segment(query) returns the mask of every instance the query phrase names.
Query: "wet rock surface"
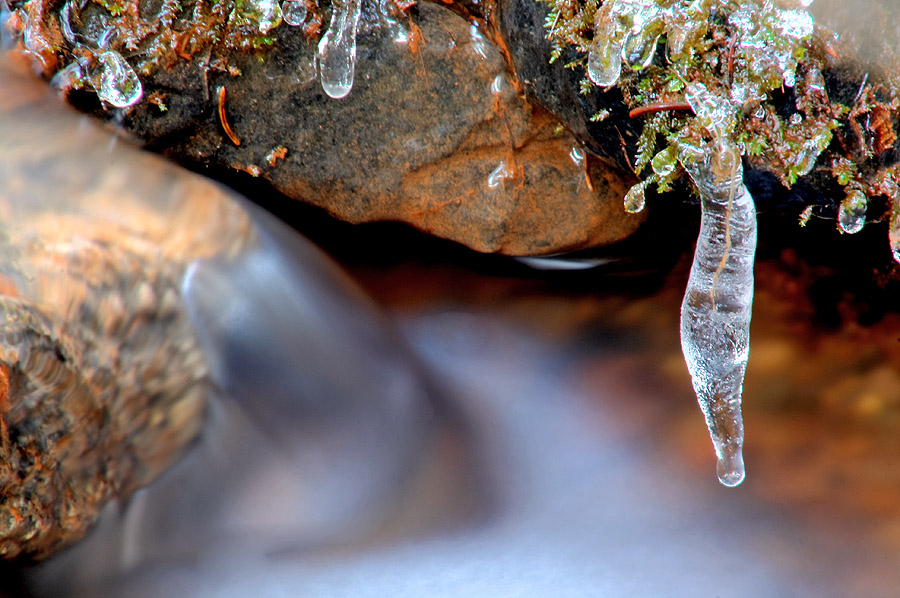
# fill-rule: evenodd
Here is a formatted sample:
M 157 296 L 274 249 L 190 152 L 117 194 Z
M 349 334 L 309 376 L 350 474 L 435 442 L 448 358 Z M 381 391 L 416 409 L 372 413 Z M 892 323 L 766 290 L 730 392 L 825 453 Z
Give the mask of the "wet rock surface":
M 458 241 L 479 251 L 523 255 L 538 255 L 613 243 L 633 233 L 644 218 L 623 213 L 621 199 L 633 181 L 593 159 L 586 168 L 568 155 L 577 141 L 543 110 L 529 103 L 516 91 L 501 53 L 482 38 L 471 36 L 469 23 L 449 10 L 425 3 L 418 8 L 408 44 L 396 44 L 377 23 L 377 16 L 364 14 L 358 41 L 356 80 L 350 95 L 337 101 L 323 93 L 312 65 L 315 47 L 298 28 L 278 27 L 278 41 L 263 59 L 235 52 L 228 61 L 242 73 L 237 77 L 207 69 L 200 57 L 143 79 L 145 97 L 164 97 L 167 110 L 143 101 L 124 117 L 124 126 L 155 149 L 179 161 L 244 170 L 267 179 L 282 193 L 320 207 L 349 222 L 392 220 L 406 222 L 428 233 Z M 239 146 L 224 132 L 218 108 L 224 87 L 223 113 Z

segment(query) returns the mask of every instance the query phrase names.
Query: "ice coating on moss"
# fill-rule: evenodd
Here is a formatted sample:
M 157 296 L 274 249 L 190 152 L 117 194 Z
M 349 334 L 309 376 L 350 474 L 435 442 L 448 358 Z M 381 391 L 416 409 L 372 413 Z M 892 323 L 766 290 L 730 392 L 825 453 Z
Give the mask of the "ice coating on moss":
M 110 50 L 102 53 L 97 57 L 99 64 L 97 79 L 94 85 L 100 100 L 117 108 L 125 108 L 136 104 L 142 97 L 142 85 L 138 76 L 128 63 L 118 52 Z
M 340 4 L 335 4 L 329 28 L 318 43 L 318 64 L 321 85 L 326 94 L 335 99 L 343 98 L 349 94 L 353 86 L 355 71 L 357 48 L 356 38 L 361 10 L 361 0 L 343 0 Z
M 700 406 L 704 414 L 718 459 L 717 471 L 720 482 L 728 487 L 740 484 L 744 477 L 742 449 L 744 435 L 741 408 L 742 386 L 749 353 L 749 329 L 752 311 L 753 287 L 753 269 L 756 245 L 756 212 L 753 200 L 743 183 L 740 153 L 733 143 L 720 138 L 708 152 L 696 152 L 687 147 L 679 158 L 700 191 L 702 206 L 701 227 L 681 314 L 681 337 L 683 353 Z

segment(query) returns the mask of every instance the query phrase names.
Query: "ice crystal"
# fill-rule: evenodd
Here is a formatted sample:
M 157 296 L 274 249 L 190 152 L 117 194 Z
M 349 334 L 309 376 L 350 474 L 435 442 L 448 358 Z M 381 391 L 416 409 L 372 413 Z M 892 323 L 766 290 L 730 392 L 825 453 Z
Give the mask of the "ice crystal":
M 117 108 L 124 108 L 134 105 L 142 98 L 142 83 L 135 72 L 128 63 L 118 52 L 110 50 L 100 54 L 97 58 L 99 63 L 97 80 L 94 84 L 99 99 Z
M 711 151 L 703 153 L 687 148 L 680 158 L 700 192 L 702 205 L 701 226 L 688 284 L 682 306 L 681 321 L 682 349 L 698 400 L 705 417 L 718 459 L 717 474 L 722 485 L 736 486 L 744 479 L 744 467 L 742 454 L 743 428 L 741 409 L 742 386 L 749 352 L 749 331 L 753 293 L 753 268 L 756 245 L 756 214 L 753 200 L 742 181 L 741 156 L 735 145 L 724 139 L 718 139 Z
M 344 0 L 340 4 L 335 6 L 330 25 L 328 29 L 321 39 L 318 46 L 318 62 L 321 85 L 326 94 L 333 98 L 342 98 L 350 93 L 354 80 L 357 48 L 356 39 L 361 9 L 361 0 Z
M 860 191 L 856 189 L 851 189 L 846 195 L 840 206 L 838 218 L 839 229 L 844 233 L 854 234 L 862 230 L 866 222 L 867 204 L 867 200 L 864 194 Z

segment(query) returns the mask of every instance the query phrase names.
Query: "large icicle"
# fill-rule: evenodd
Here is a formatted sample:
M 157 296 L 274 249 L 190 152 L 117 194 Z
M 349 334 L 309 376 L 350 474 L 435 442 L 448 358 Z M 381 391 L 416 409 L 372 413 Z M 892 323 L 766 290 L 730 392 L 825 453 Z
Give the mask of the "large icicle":
M 689 280 L 682 306 L 681 321 L 682 348 L 700 406 L 704 413 L 718 459 L 717 475 L 724 486 L 735 486 L 741 483 L 745 474 L 742 454 L 743 428 L 741 409 L 742 386 L 749 352 L 749 330 L 753 292 L 753 269 L 756 244 L 756 214 L 753 199 L 744 185 L 740 153 L 734 145 L 721 136 L 711 152 L 697 153 L 689 150 L 682 152 L 681 161 L 700 190 L 702 205 L 702 222 Z

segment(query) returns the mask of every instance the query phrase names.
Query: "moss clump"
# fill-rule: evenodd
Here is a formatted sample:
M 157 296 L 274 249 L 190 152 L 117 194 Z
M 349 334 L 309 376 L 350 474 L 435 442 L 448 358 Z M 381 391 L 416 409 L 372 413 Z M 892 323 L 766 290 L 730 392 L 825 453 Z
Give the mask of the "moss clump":
M 587 93 L 598 87 L 617 87 L 634 118 L 645 119 L 632 162 L 637 173 L 645 177 L 635 195 L 654 182 L 664 192 L 684 172 L 677 157 L 685 151 L 700 151 L 718 138 L 727 138 L 735 142 L 752 167 L 772 173 L 788 188 L 807 175 L 829 172 L 837 185 L 863 193 L 869 198 L 886 194 L 893 212 L 898 212 L 898 168 L 894 166 L 897 142 L 896 127 L 900 96 L 897 86 L 864 80 L 855 96 L 831 98 L 826 80 L 839 60 L 833 33 L 815 24 L 806 10 L 777 8 L 770 0 L 756 3 L 745 0 L 540 0 L 550 6 L 545 25 L 548 37 L 554 45 L 552 60 L 560 58 L 567 48 L 575 48 L 578 57 L 566 66 L 585 70 L 584 88 Z M 636 206 L 633 194 L 627 207 Z
M 9 4 L 14 16 L 13 25 L 26 49 L 40 61 L 47 76 L 52 76 L 68 66 L 77 65 L 67 77 L 66 87 L 80 87 L 95 64 L 96 55 L 103 51 L 113 50 L 125 56 L 140 75 L 149 76 L 161 68 L 170 68 L 180 61 L 202 57 L 206 66 L 234 74 L 227 64 L 227 52 L 232 51 L 261 51 L 275 43 L 275 37 L 269 33 L 280 21 L 280 4 L 272 0 L 225 0 L 213 2 L 197 0 L 95 0 L 80 2 L 61 0 L 14 0 Z M 309 14 L 305 29 L 307 36 L 317 36 L 322 24 L 322 15 L 317 0 L 307 0 Z

